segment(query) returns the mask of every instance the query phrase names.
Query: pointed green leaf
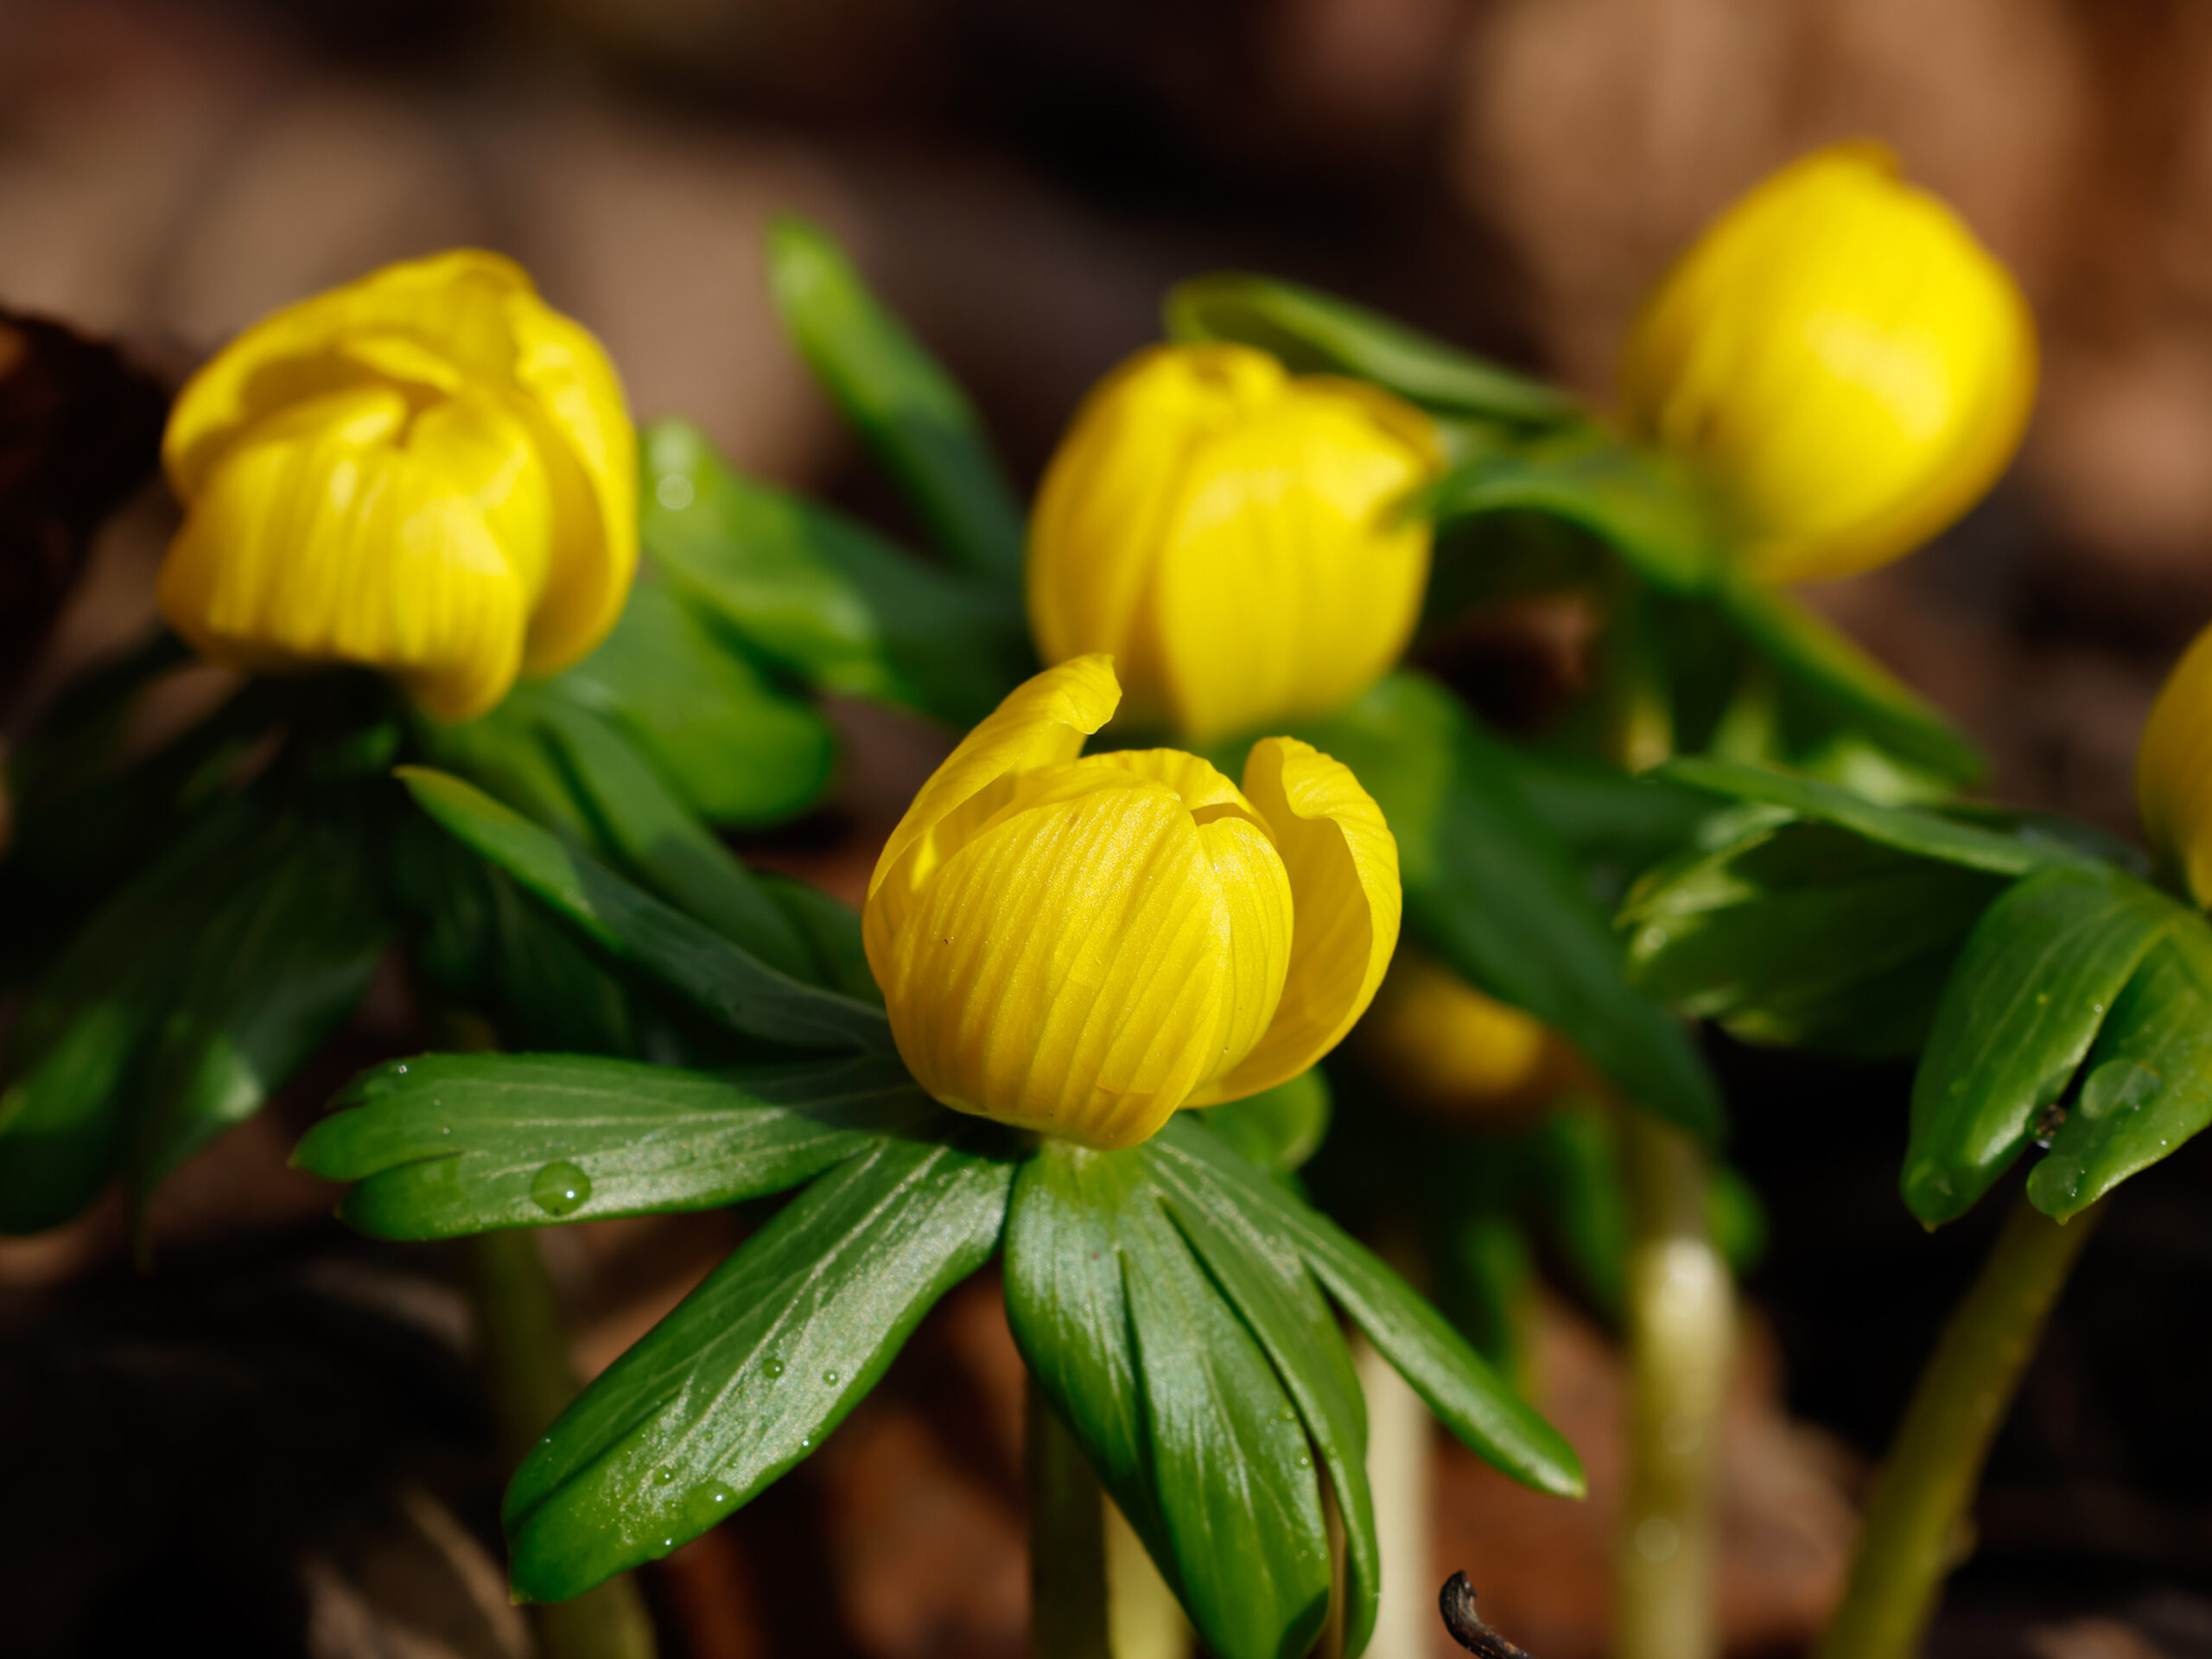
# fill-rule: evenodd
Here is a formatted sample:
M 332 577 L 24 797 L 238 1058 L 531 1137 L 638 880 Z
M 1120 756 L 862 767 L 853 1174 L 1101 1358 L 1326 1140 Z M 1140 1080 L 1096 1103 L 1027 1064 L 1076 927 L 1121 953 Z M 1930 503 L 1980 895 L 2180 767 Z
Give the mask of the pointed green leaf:
M 884 1000 L 866 958 L 861 915 L 854 907 L 813 885 L 766 870 L 757 875 L 761 885 L 808 943 L 817 965 L 811 979 L 855 999 L 881 1007 Z
M 2040 1109 L 2060 1098 L 2119 995 L 2152 946 L 2172 932 L 2185 913 L 2155 890 L 2114 871 L 2061 867 L 2044 869 L 2020 880 L 1991 904 L 1970 934 L 1945 992 L 1914 1085 L 1910 1141 L 1901 1185 L 1906 1204 L 1924 1224 L 1937 1224 L 1963 1214 L 2022 1149 Z
M 874 1058 L 831 1059 L 706 1074 L 631 1061 L 570 1055 L 429 1054 L 365 1071 L 333 1103 L 339 1110 L 308 1132 L 292 1161 L 323 1179 L 353 1183 L 339 1211 L 353 1226 L 379 1237 L 416 1239 L 457 1236 L 494 1229 L 718 1206 L 784 1191 L 854 1154 L 878 1135 L 917 1130 L 943 1115 L 896 1062 Z
M 398 773 L 423 809 L 441 824 L 579 927 L 606 950 L 654 976 L 732 1030 L 791 1046 L 888 1052 L 893 1047 L 887 1022 L 880 1009 L 789 978 L 682 913 L 656 900 L 459 779 L 426 768 L 405 767 Z
M 1870 1057 L 1916 1053 L 1924 1040 L 1941 988 L 1974 922 L 2005 884 L 2001 875 L 1910 854 L 1834 825 L 1765 817 L 1718 849 L 1690 855 L 1648 874 L 1620 912 L 1635 982 L 1687 1015 L 1716 1020 L 1744 1040 L 1802 1046 L 1826 1052 Z
M 1501 1471 L 1540 1491 L 1580 1497 L 1586 1488 L 1580 1461 L 1563 1437 L 1499 1380 L 1489 1366 L 1430 1305 L 1341 1229 L 1239 1160 L 1204 1127 L 1179 1116 L 1148 1146 L 1154 1159 L 1177 1160 L 1192 1185 L 1243 1216 L 1253 1230 L 1296 1249 L 1333 1300 L 1461 1440 Z
M 1255 1166 L 1281 1174 L 1297 1170 L 1314 1154 L 1327 1134 L 1332 1111 L 1332 1094 L 1325 1074 L 1317 1066 L 1259 1094 L 1203 1109 L 1204 1121 Z
M 1659 1003 L 1630 987 L 1621 944 L 1580 871 L 1518 791 L 1514 753 L 1479 729 L 1452 695 L 1425 678 L 1402 671 L 1386 679 L 1351 710 L 1299 734 L 1348 766 L 1381 806 L 1399 845 L 1408 924 L 1432 950 L 1474 985 L 1561 1030 L 1587 1059 L 1643 1107 L 1709 1138 L 1722 1122 L 1718 1091 L 1689 1038 Z
M 309 822 L 281 829 L 190 940 L 179 995 L 165 1017 L 147 1061 L 143 1086 L 145 1102 L 130 1156 L 131 1185 L 142 1206 L 163 1177 L 223 1131 L 252 1116 L 353 1013 L 365 995 L 391 932 L 367 848 L 348 825 Z
M 533 690 L 539 696 L 581 705 L 613 721 L 651 760 L 692 810 L 711 823 L 740 827 L 776 823 L 804 810 L 818 800 L 832 778 L 837 751 L 836 734 L 817 708 L 772 686 L 741 651 L 724 640 L 664 582 L 641 582 L 634 587 L 615 629 L 586 660 Z M 649 497 L 645 514 L 648 525 L 663 509 Z
M 1702 593 L 1715 581 L 1727 542 L 1709 501 L 1688 470 L 1658 455 L 1630 448 L 1592 425 L 1576 425 L 1529 442 L 1481 451 L 1456 464 L 1412 499 L 1406 509 L 1444 524 L 1500 512 L 1537 512 L 1557 517 L 1596 536 L 1652 585 L 1669 593 Z
M 1800 817 L 1836 824 L 1867 839 L 1916 855 L 2006 876 L 2019 876 L 2050 864 L 2083 866 L 2094 861 L 2054 836 L 2006 834 L 1923 808 L 1879 805 L 1838 785 L 1758 766 L 1683 757 L 1655 769 L 1660 777 L 1738 800 L 1779 806 Z
M 658 568 L 685 600 L 787 671 L 823 690 L 906 704 L 964 728 L 978 720 L 1036 666 L 1015 586 L 986 582 L 929 567 L 833 509 L 747 479 L 729 467 L 696 427 L 667 421 L 647 429 L 644 461 L 652 487 L 642 517 L 643 540 Z
M 566 760 L 601 842 L 607 846 L 658 894 L 782 974 L 810 981 L 817 969 L 814 954 L 791 920 L 745 865 L 696 817 L 619 733 L 598 716 L 574 705 L 548 702 L 543 711 L 545 724 Z
M 1005 1217 L 1013 1166 L 946 1142 L 887 1137 L 820 1176 L 597 1379 L 557 1421 L 512 1478 L 504 1510 L 516 1592 L 531 1600 L 566 1600 L 625 1569 L 661 1556 L 723 1519 L 812 1451 L 873 1387 L 930 1306 L 992 1255 Z
M 2183 917 L 2152 947 L 2112 1007 L 2082 1067 L 2081 1085 L 2046 1155 L 2029 1176 L 2026 1192 L 2036 1206 L 2059 1221 L 2068 1220 L 2134 1173 L 2165 1158 L 2212 1122 L 2212 932 L 2199 917 Z
M 1178 342 L 1234 341 L 1270 352 L 1296 373 L 1327 372 L 1363 378 L 1433 410 L 1522 426 L 1551 426 L 1580 420 L 1580 410 L 1570 397 L 1544 381 L 1509 371 L 1371 311 L 1317 290 L 1256 275 L 1219 273 L 1187 280 L 1171 289 L 1164 307 L 1166 332 Z
M 1007 1233 L 1007 1292 L 1009 1319 L 1031 1371 L 1172 1583 L 1209 1648 L 1230 1659 L 1269 1659 L 1305 1651 L 1325 1617 L 1329 1585 L 1325 1529 L 1300 1418 L 1251 1331 L 1212 1284 L 1162 1206 L 1142 1149 L 1105 1154 L 1048 1141 L 1019 1174 Z
M 768 227 L 770 288 L 785 329 L 856 435 L 906 493 L 932 540 L 957 565 L 971 573 L 1015 585 L 1021 568 L 1025 518 L 968 399 L 956 383 L 871 293 L 846 254 L 823 232 L 794 217 L 784 216 Z

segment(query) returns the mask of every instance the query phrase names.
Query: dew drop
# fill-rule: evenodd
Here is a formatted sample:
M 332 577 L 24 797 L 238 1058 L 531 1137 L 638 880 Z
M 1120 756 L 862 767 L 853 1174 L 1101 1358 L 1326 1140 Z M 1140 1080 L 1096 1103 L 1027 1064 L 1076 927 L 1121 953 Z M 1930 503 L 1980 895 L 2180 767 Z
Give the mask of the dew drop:
M 533 1178 L 530 1189 L 532 1200 L 545 1212 L 556 1217 L 565 1217 L 576 1211 L 590 1198 L 593 1185 L 583 1169 L 569 1160 L 557 1160 L 541 1168 Z
M 1301 1454 L 1296 1460 L 1297 1466 L 1301 1469 L 1311 1468 L 1312 1460 L 1309 1455 Z
M 671 473 L 662 475 L 657 481 L 655 491 L 656 499 L 662 506 L 671 511 L 681 511 L 689 507 L 696 498 L 696 489 L 691 479 L 680 473 Z
M 396 1075 L 404 1075 L 408 1073 L 410 1068 L 406 1063 L 398 1063 L 393 1069 Z
M 841 1382 L 841 1374 L 836 1369 L 829 1369 L 823 1373 L 823 1380 L 826 1384 L 836 1385 Z
M 687 1494 L 684 1501 L 683 1514 L 686 1525 L 695 1530 L 703 1530 L 714 1524 L 729 1512 L 736 1499 L 735 1490 L 717 1479 L 693 1488 Z
M 780 1377 L 784 1373 L 785 1368 L 783 1362 L 776 1358 L 771 1357 L 764 1362 L 763 1370 L 766 1375 L 772 1379 Z
M 655 1471 L 654 1478 L 657 1484 L 666 1485 L 672 1484 L 675 1478 L 675 1471 L 672 1467 L 664 1466 Z

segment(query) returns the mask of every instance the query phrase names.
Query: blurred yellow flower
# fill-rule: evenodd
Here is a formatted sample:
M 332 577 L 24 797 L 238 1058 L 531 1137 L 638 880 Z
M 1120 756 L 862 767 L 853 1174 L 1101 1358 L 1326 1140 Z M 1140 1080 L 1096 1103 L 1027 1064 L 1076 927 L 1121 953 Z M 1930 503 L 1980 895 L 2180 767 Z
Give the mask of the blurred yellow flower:
M 1396 845 L 1378 810 L 1346 767 L 1298 741 L 1268 737 L 1249 751 L 1241 790 L 1203 759 L 1173 751 L 1112 752 L 1079 759 L 1084 739 L 1113 715 L 1121 696 L 1110 658 L 1090 655 L 1050 668 L 1014 690 L 930 778 L 891 836 L 873 874 L 864 912 L 864 944 L 902 1056 L 922 1085 L 945 1105 L 1105 1149 L 1133 1145 L 1155 1134 L 1179 1107 L 1211 1104 L 1262 1091 L 1302 1071 L 1339 1041 L 1375 995 L 1399 934 L 1401 900 Z
M 2138 805 L 2146 839 L 2163 861 L 2179 875 L 2199 906 L 2212 906 L 2212 627 L 2200 633 L 2171 672 L 2154 703 L 2139 743 L 2136 770 Z
M 1477 989 L 1424 952 L 1401 950 L 1355 1039 L 1363 1062 L 1406 1103 L 1432 1116 L 1469 1123 L 1512 1122 L 1541 1109 L 1584 1077 L 1578 1058 L 1565 1041 L 1536 1019 Z
M 436 717 L 463 720 L 495 706 L 519 673 L 550 674 L 586 656 L 619 618 L 637 562 L 637 447 L 620 385 L 607 356 L 586 329 L 546 307 L 521 269 L 493 253 L 460 250 L 396 265 L 284 309 L 246 330 L 192 378 L 177 401 L 164 441 L 164 467 L 186 516 L 159 575 L 159 603 L 168 622 L 207 657 L 257 673 L 351 663 L 391 674 Z
M 1827 148 L 1779 170 L 1738 200 L 1707 230 L 1646 304 L 1624 356 L 1621 390 L 1631 432 L 1707 469 L 1738 518 L 1754 571 L 1770 581 L 1840 576 L 1871 569 L 1910 550 L 1953 521 L 1986 491 L 2016 450 L 2032 401 L 2037 363 L 2033 319 L 2012 276 L 1942 201 L 1900 181 L 1896 160 L 1878 145 L 1858 143 Z
M 1050 663 L 1094 652 L 1112 654 L 1126 683 L 1132 714 L 1204 741 L 1341 707 L 1396 662 L 1415 624 L 1428 569 L 1431 533 L 1426 521 L 1395 523 L 1393 505 L 1440 465 L 1438 440 L 1428 416 L 1383 391 L 1351 380 L 1289 375 L 1272 356 L 1239 345 L 1151 347 L 1122 365 L 1090 394 L 1048 467 L 1032 520 L 1027 561 L 1027 607 L 1040 653 Z

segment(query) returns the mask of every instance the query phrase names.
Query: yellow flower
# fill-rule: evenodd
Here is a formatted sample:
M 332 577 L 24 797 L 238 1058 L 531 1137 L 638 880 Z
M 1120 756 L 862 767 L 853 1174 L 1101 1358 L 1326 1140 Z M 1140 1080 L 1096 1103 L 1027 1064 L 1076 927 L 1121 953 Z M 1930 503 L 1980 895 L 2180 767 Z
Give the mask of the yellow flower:
M 1240 789 L 1201 758 L 1166 749 L 1079 757 L 1084 739 L 1112 716 L 1121 696 L 1110 658 L 1089 655 L 1047 670 L 1014 690 L 930 778 L 893 832 L 873 874 L 864 912 L 864 944 L 902 1057 L 925 1089 L 947 1106 L 1103 1148 L 1130 1146 L 1157 1132 L 1178 1107 L 1211 1104 L 1259 1092 L 1303 1071 L 1340 1039 L 1371 1000 L 1396 943 L 1402 910 L 1396 845 L 1378 810 L 1346 767 L 1294 739 L 1268 737 L 1251 748 Z
M 1302 715 L 1327 712 L 1351 700 L 1396 662 L 1416 622 L 1431 551 L 1427 524 L 1395 522 L 1393 505 L 1440 464 L 1437 437 L 1427 416 L 1382 390 L 1346 379 L 1290 376 L 1272 356 L 1238 345 L 1151 347 L 1125 363 L 1090 394 L 1050 464 L 1032 518 L 1027 593 L 1033 634 L 1049 663 L 1094 652 L 1112 654 L 1126 682 L 1132 714 L 1205 741 Z
M 1408 950 L 1395 959 L 1370 1012 L 1360 1026 L 1356 1044 L 1363 1060 L 1406 1103 L 1434 1116 L 1467 1122 L 1511 1121 L 1542 1107 L 1580 1079 L 1580 1062 L 1566 1043 L 1535 1017 L 1480 992 L 1424 953 Z
M 2180 876 L 2199 906 L 2212 906 L 2212 628 L 2201 632 L 2171 672 L 2153 706 L 2139 743 L 2136 770 L 2137 803 L 2146 838 L 2161 860 Z
M 1990 486 L 2016 449 L 2033 398 L 2037 354 L 2032 316 L 2010 274 L 1942 201 L 1901 181 L 1894 158 L 1876 144 L 1829 147 L 1779 170 L 1722 213 L 1662 283 L 1637 321 L 1624 359 L 1621 391 L 1631 431 L 1708 469 L 1738 518 L 1754 571 L 1774 582 L 1845 575 L 1872 568 L 1910 550 L 1949 524 Z
M 208 658 L 257 673 L 349 663 L 390 673 L 435 716 L 465 720 L 497 704 L 519 673 L 550 674 L 587 655 L 620 616 L 638 553 L 635 438 L 613 368 L 588 331 L 545 305 L 522 270 L 496 254 L 460 250 L 391 267 L 279 312 L 247 330 L 190 379 L 164 436 L 163 465 L 186 516 L 159 575 L 159 605 L 170 625 Z

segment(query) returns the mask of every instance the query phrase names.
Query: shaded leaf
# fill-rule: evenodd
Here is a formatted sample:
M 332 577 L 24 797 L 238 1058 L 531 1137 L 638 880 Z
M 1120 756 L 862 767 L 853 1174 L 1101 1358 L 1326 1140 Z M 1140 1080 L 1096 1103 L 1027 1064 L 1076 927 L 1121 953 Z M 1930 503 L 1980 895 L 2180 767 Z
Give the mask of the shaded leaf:
M 1910 1135 L 1901 1189 L 1916 1217 L 1931 1226 L 1963 1214 L 2022 1149 L 2039 1109 L 2059 1099 L 2120 992 L 2155 944 L 2172 932 L 2185 913 L 2156 891 L 2116 871 L 2063 867 L 2044 869 L 2018 881 L 1989 906 L 1969 936 L 1942 997 L 1914 1085 Z
M 1519 791 L 1515 753 L 1479 729 L 1454 697 L 1428 680 L 1402 671 L 1387 679 L 1345 713 L 1299 734 L 1348 766 L 1381 806 L 1399 845 L 1408 923 L 1431 950 L 1472 984 L 1554 1026 L 1637 1104 L 1707 1137 L 1717 1134 L 1722 1116 L 1717 1090 L 1688 1035 L 1658 1003 L 1629 986 L 1621 944 L 1579 870 Z
M 943 1114 L 895 1062 L 869 1058 L 745 1068 L 721 1075 L 577 1055 L 432 1054 L 378 1066 L 357 1077 L 295 1151 L 293 1163 L 326 1179 L 352 1182 L 339 1214 L 364 1232 L 394 1239 L 448 1238 L 500 1228 L 718 1206 L 786 1190 L 863 1149 L 875 1136 L 918 1129 Z
M 995 1249 L 1007 1207 L 1012 1166 L 943 1141 L 885 1138 L 819 1177 L 583 1391 L 515 1473 L 504 1508 L 515 1591 L 526 1599 L 564 1600 L 643 1560 L 659 1558 L 727 1516 L 812 1451 L 873 1387 L 927 1310 Z
M 1318 1149 L 1327 1133 L 1332 1110 L 1332 1095 L 1325 1075 L 1317 1066 L 1258 1094 L 1203 1109 L 1204 1121 L 1256 1167 L 1281 1173 L 1295 1171 Z
M 425 768 L 408 767 L 399 772 L 419 804 L 441 824 L 569 919 L 618 959 L 634 963 L 734 1031 L 792 1046 L 889 1052 L 893 1046 L 887 1022 L 880 1009 L 791 979 L 723 939 L 704 925 L 644 893 L 461 779 Z
M 1580 410 L 1571 398 L 1547 382 L 1509 371 L 1355 304 L 1310 289 L 1256 275 L 1219 273 L 1186 280 L 1172 289 L 1163 307 L 1166 333 L 1178 342 L 1235 341 L 1268 351 L 1296 373 L 1333 372 L 1366 379 L 1433 410 L 1522 426 L 1551 426 L 1580 420 Z
M 785 329 L 856 435 L 906 493 L 934 543 L 961 569 L 1012 585 L 1020 581 L 1026 521 L 968 399 L 955 382 L 870 292 L 847 256 L 825 232 L 792 216 L 772 221 L 767 236 L 770 289 Z

